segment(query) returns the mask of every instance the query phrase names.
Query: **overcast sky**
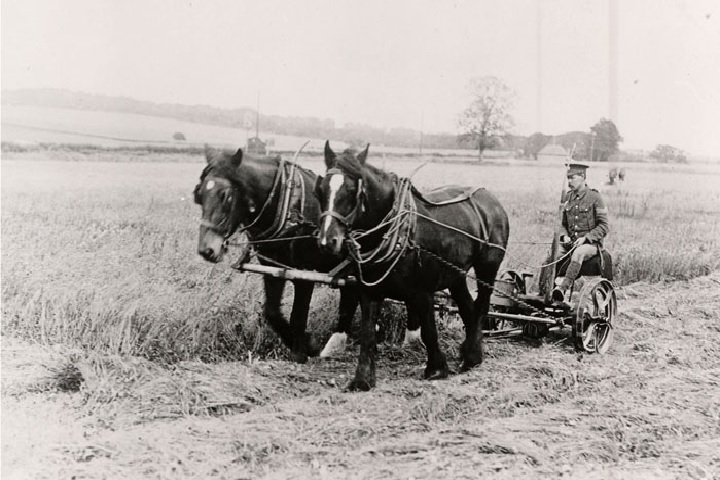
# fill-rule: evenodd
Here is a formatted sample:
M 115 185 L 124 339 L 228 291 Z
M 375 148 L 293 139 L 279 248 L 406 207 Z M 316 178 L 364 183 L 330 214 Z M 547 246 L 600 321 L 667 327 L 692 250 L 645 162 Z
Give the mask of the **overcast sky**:
M 497 75 L 517 92 L 515 133 L 528 134 L 538 130 L 548 134 L 587 129 L 601 118 L 612 116 L 625 140 L 621 147 L 652 149 L 658 143 L 669 143 L 694 153 L 720 154 L 720 2 L 713 0 L 617 0 L 615 28 L 610 20 L 610 0 L 473 0 L 463 1 L 327 0 L 181 0 L 2 0 L 2 88 L 53 87 L 161 102 L 254 108 L 259 94 L 262 114 L 312 116 L 384 127 L 404 126 L 431 132 L 456 132 L 456 117 L 468 103 L 466 87 L 471 76 Z M 615 33 L 616 90 L 611 87 L 611 31 Z

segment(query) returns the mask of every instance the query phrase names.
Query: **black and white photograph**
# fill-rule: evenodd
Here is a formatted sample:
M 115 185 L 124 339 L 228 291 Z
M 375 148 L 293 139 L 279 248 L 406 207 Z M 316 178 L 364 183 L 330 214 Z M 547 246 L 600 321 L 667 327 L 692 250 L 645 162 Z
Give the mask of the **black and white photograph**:
M 2 0 L 0 7 L 0 333 L 0 476 L 4 480 L 216 479 L 220 480 L 445 479 L 720 480 L 720 3 L 715 0 Z

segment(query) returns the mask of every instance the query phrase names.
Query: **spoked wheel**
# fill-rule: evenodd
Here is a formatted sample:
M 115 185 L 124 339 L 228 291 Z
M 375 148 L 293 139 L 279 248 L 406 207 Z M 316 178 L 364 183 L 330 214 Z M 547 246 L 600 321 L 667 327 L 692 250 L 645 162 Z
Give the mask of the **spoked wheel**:
M 586 283 L 583 287 L 578 298 L 575 322 L 573 328 L 573 333 L 576 349 L 583 352 L 605 354 L 614 338 L 614 324 L 617 313 L 617 301 L 615 292 L 611 282 L 606 279 L 596 277 Z

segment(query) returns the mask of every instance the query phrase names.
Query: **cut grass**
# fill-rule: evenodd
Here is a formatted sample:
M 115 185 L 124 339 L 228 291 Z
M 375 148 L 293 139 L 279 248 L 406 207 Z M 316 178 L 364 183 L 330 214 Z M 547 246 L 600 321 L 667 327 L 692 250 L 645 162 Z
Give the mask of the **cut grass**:
M 287 353 L 262 320 L 262 286 L 260 277 L 233 272 L 226 264 L 210 265 L 195 254 L 199 213 L 190 194 L 203 166 L 203 157 L 181 153 L 171 162 L 127 162 L 127 153 L 113 152 L 114 162 L 92 162 L 98 152 L 60 152 L 73 162 L 41 161 L 49 152 L 18 153 L 14 156 L 37 161 L 2 161 L 2 332 L 46 343 L 61 343 L 103 353 L 138 355 L 160 361 L 239 359 L 252 355 L 280 359 Z M 679 171 L 638 166 L 623 185 L 602 190 L 611 212 L 611 231 L 606 247 L 614 254 L 617 286 L 632 282 L 690 278 L 712 272 L 720 266 L 720 223 L 718 173 L 699 175 L 688 166 Z M 562 167 L 521 162 L 516 165 L 426 165 L 413 179 L 421 190 L 449 183 L 484 185 L 498 196 L 511 218 L 511 242 L 504 267 L 538 273 L 531 266 L 543 263 L 557 212 Z M 323 343 L 331 332 L 337 312 L 337 292 L 319 286 L 313 298 L 309 328 Z M 404 309 L 390 306 L 386 336 L 389 341 L 401 341 L 402 323 L 395 319 Z M 385 167 L 405 176 L 418 166 L 414 161 L 385 159 Z M 307 158 L 300 161 L 322 172 L 320 160 Z M 289 310 L 292 287 L 288 286 L 284 309 Z M 603 178 L 598 165 L 597 178 Z

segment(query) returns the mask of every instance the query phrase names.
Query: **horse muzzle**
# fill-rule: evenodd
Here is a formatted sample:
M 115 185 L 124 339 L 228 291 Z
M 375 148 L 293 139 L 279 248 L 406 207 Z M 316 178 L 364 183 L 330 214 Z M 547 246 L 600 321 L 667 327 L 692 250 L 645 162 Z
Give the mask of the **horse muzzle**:
M 198 254 L 204 258 L 207 261 L 214 263 L 218 263 L 222 260 L 224 255 L 227 251 L 227 242 L 223 237 L 218 235 L 211 231 L 207 230 L 204 233 L 201 228 L 200 238 L 198 245 Z
M 317 242 L 319 248 L 323 253 L 330 254 L 336 256 L 342 256 L 344 252 L 344 237 L 339 235 L 320 235 Z

